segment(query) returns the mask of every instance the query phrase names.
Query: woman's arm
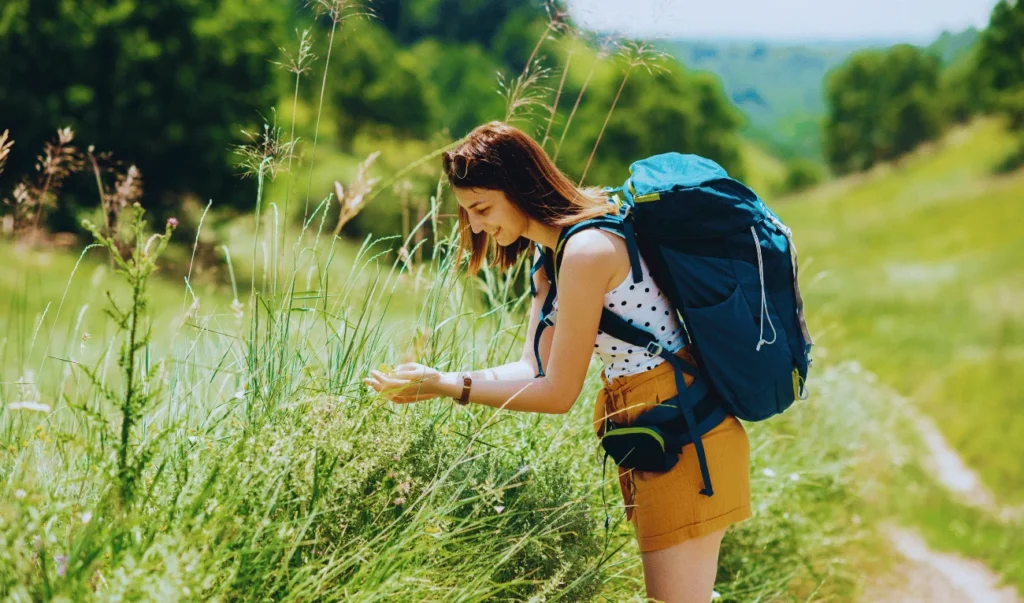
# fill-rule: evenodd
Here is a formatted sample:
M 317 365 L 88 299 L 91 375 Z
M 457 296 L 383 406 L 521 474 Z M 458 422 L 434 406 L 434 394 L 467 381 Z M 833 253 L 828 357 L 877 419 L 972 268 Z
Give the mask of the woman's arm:
M 558 326 L 551 339 L 548 368 L 544 377 L 474 381 L 469 399 L 475 403 L 518 411 L 560 414 L 570 410 L 581 390 L 591 360 L 605 293 L 617 266 L 617 250 L 609 234 L 594 229 L 585 231 L 571 238 L 564 251 L 559 289 L 560 308 Z M 398 370 L 390 375 L 373 374 L 383 388 L 401 387 L 406 394 L 434 394 L 459 398 L 462 387 L 460 373 L 437 374 L 432 378 L 425 378 L 421 369 L 406 371 Z M 539 290 L 535 301 L 543 298 Z M 418 385 L 409 382 L 424 379 Z M 533 308 L 530 321 L 535 321 Z

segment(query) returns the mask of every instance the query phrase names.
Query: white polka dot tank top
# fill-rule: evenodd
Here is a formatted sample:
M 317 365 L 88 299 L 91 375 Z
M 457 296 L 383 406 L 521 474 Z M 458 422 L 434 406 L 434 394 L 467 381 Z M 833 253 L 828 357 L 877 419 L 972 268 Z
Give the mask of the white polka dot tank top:
M 642 281 L 633 284 L 631 272 L 616 288 L 604 295 L 604 307 L 622 318 L 655 336 L 665 350 L 676 352 L 685 343 L 683 330 L 668 299 L 655 284 L 645 261 L 641 256 Z M 622 341 L 599 330 L 593 351 L 598 355 L 605 367 L 605 376 L 609 379 L 650 370 L 665 360 L 661 357 L 652 355 L 645 350 Z M 558 300 L 556 295 L 553 306 L 552 320 L 557 321 Z

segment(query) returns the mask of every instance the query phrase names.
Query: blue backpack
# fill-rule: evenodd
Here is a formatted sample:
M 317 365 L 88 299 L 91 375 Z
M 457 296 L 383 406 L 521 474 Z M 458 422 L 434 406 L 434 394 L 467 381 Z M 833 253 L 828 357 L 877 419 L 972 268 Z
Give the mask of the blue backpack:
M 797 398 L 804 399 L 812 342 L 805 323 L 797 275 L 796 251 L 789 230 L 752 190 L 730 177 L 718 163 L 703 157 L 670 152 L 633 162 L 623 187 L 605 189 L 619 209 L 618 213 L 580 222 L 563 230 L 554 251 L 543 247 L 530 275 L 543 266 L 552 285 L 543 305 L 534 343 L 540 377 L 543 373 L 538 346 L 544 328 L 553 324 L 550 316 L 557 287 L 557 273 L 565 241 L 579 231 L 597 227 L 623 235 L 629 253 L 633 282 L 641 282 L 640 254 L 656 282 L 678 313 L 696 366 L 661 346 L 654 335 L 603 309 L 599 330 L 660 356 L 674 366 L 679 394 L 675 400 L 665 401 L 642 413 L 630 428 L 606 421 L 602 444 L 620 466 L 665 471 L 673 466 L 683 445 L 694 442 L 707 497 L 714 494 L 700 437 L 720 422 L 727 412 L 744 421 L 760 421 L 787 410 Z M 695 379 L 687 388 L 683 374 Z

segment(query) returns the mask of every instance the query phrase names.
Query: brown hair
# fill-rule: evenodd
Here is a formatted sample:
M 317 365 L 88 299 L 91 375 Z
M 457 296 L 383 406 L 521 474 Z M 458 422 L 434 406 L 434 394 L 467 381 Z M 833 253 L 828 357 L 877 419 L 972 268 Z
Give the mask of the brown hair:
M 502 191 L 512 203 L 529 217 L 548 226 L 566 227 L 582 220 L 614 212 L 616 207 L 607 202 L 607 196 L 600 187 L 580 188 L 553 163 L 539 144 L 518 128 L 499 121 L 491 121 L 472 130 L 458 147 L 443 154 L 443 169 L 452 188 L 476 188 Z M 467 211 L 459 206 L 460 255 L 470 252 L 469 273 L 474 275 L 487 257 L 488 234 L 472 232 Z M 521 254 L 529 248 L 530 241 L 522 237 L 507 246 L 496 245 L 490 263 L 504 270 L 515 265 Z

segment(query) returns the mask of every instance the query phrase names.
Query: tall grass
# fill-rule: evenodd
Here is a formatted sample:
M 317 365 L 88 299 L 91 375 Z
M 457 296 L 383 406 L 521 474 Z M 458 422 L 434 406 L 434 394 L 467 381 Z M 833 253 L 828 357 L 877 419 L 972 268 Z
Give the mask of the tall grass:
M 592 373 L 586 395 L 567 417 L 517 414 L 480 407 L 463 409 L 443 400 L 396 408 L 361 389 L 360 378 L 372 367 L 408 356 L 448 369 L 506 361 L 518 349 L 524 298 L 511 292 L 514 275 L 484 274 L 484 303 L 451 264 L 454 232 L 447 232 L 416 275 L 401 260 L 385 260 L 381 244 L 365 244 L 345 283 L 330 281 L 331 238 L 297 250 L 323 261 L 322 277 L 301 291 L 293 282 L 302 275 L 290 272 L 278 297 L 269 281 L 244 316 L 209 314 L 191 318 L 199 328 L 179 331 L 161 369 L 148 372 L 162 383 L 131 442 L 132 450 L 159 436 L 160 444 L 139 480 L 146 492 L 122 509 L 112 503 L 112 488 L 117 482 L 117 443 L 106 440 L 94 422 L 116 418 L 95 387 L 77 387 L 48 414 L 8 410 L 3 421 L 13 441 L 24 442 L 4 461 L 4 544 L 0 586 L 7 597 L 171 597 L 310 600 L 589 600 L 597 596 L 634 601 L 641 591 L 635 547 L 616 500 L 614 477 L 602 482 L 590 421 L 597 380 Z M 867 417 L 875 410 L 871 395 L 852 396 L 842 372 L 820 379 L 819 398 L 767 427 L 753 429 L 756 517 L 726 538 L 719 591 L 728 600 L 773 600 L 852 591 L 855 581 L 843 558 L 864 535 L 849 528 L 859 492 L 874 481 L 855 479 L 856 453 L 870 438 L 871 422 L 853 430 L 825 402 L 840 397 Z M 415 330 L 387 323 L 388 306 L 396 294 L 409 294 L 417 278 L 422 309 Z M 602 531 L 601 489 L 609 489 L 614 521 L 607 543 Z

